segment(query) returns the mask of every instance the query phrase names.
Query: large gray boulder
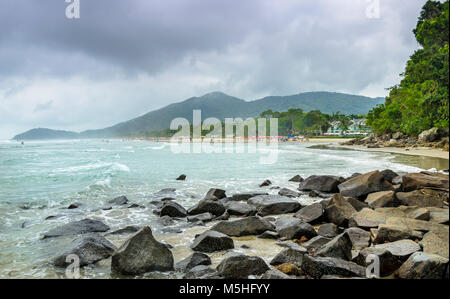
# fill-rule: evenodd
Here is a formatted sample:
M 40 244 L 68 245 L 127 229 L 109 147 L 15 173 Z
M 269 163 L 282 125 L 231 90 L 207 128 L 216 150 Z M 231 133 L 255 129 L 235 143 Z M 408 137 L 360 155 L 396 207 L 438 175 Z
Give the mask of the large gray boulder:
M 294 216 L 295 217 L 305 222 L 313 224 L 321 222 L 323 219 L 324 214 L 324 210 L 321 203 L 315 203 L 313 204 L 305 207 L 299 210 Z
M 223 198 L 226 198 L 226 191 L 221 189 L 213 188 L 209 190 L 205 196 L 205 199 L 208 199 L 219 200 Z
M 329 238 L 333 238 L 340 234 L 341 230 L 338 226 L 333 223 L 331 223 L 321 224 L 317 231 L 318 235 Z
M 283 196 L 289 197 L 293 198 L 298 197 L 301 195 L 299 192 L 286 188 L 282 188 L 278 193 L 278 195 Z
M 402 187 L 404 192 L 407 192 L 425 188 L 445 191 L 449 192 L 449 176 L 444 174 L 429 172 L 425 171 L 420 173 L 410 173 L 402 176 Z
M 304 180 L 304 181 L 300 183 L 299 190 L 304 191 L 318 191 L 330 193 L 335 193 L 339 192 L 338 187 L 344 180 L 344 178 L 335 176 L 325 175 L 318 176 L 316 175 L 312 175 Z
M 195 215 L 204 213 L 208 213 L 208 212 L 216 216 L 220 216 L 223 215 L 226 210 L 225 206 L 218 200 L 216 199 L 204 198 L 206 199 L 201 200 L 197 205 L 188 210 L 188 214 L 191 215 Z
M 235 236 L 258 235 L 263 233 L 266 231 L 274 230 L 274 225 L 265 219 L 257 216 L 248 217 L 231 221 L 222 221 L 213 226 L 211 230 L 220 232 L 229 236 Z
M 52 230 L 44 234 L 43 238 L 49 238 L 61 236 L 65 236 L 83 234 L 97 232 L 106 232 L 111 228 L 103 223 L 103 222 L 91 219 L 84 219 L 82 220 L 73 222 L 63 225 Z
M 219 275 L 227 279 L 245 279 L 252 275 L 260 275 L 264 273 L 270 269 L 264 260 L 259 257 L 254 256 L 240 255 L 235 255 L 237 256 L 232 256 L 224 260 L 218 265 L 217 270 Z
M 392 255 L 393 255 L 403 261 L 405 261 L 409 256 L 415 252 L 420 251 L 421 249 L 420 245 L 415 242 L 411 240 L 401 240 L 393 242 L 382 244 L 375 245 L 374 248 L 378 248 L 385 249 L 392 253 Z
M 422 252 L 416 252 L 410 256 L 406 262 L 398 269 L 397 274 L 399 278 L 406 279 L 444 279 L 446 271 L 448 268 L 448 264 L 449 260 L 445 258 L 438 255 L 429 254 Z
M 186 217 L 187 213 L 186 209 L 179 204 L 175 202 L 171 201 L 166 201 L 162 207 L 160 212 L 160 216 L 180 217 L 181 218 Z
M 248 200 L 248 203 L 255 206 L 260 216 L 275 215 L 281 214 L 292 213 L 298 211 L 301 207 L 300 203 L 290 198 L 282 196 L 276 195 L 265 195 L 253 197 Z
M 345 230 L 345 231 L 349 236 L 355 250 L 360 250 L 364 248 L 369 247 L 371 237 L 369 232 L 360 228 L 354 227 L 352 227 Z
M 225 204 L 225 206 L 229 214 L 231 215 L 242 216 L 251 216 L 256 215 L 257 211 L 255 207 L 244 202 L 236 201 L 232 201 Z
M 226 250 L 234 248 L 234 243 L 232 239 L 228 236 L 222 233 L 213 230 L 209 230 L 197 236 L 194 240 L 192 246 L 191 244 L 191 249 L 195 251 L 204 252 L 210 253 L 211 252 Z
M 426 233 L 420 242 L 420 244 L 423 248 L 423 252 L 430 254 L 435 254 L 443 257 L 449 259 L 449 233 L 436 233 L 431 231 Z
M 313 257 L 309 255 L 304 255 L 302 265 L 302 270 L 307 274 L 313 278 L 318 279 L 325 275 L 336 275 L 346 277 L 365 277 L 365 268 L 352 262 L 340 259 L 328 257 Z
M 349 197 L 345 197 L 339 194 L 335 194 L 331 199 L 325 209 L 325 214 L 328 221 L 333 223 L 339 226 L 346 226 L 349 220 L 355 212 L 356 213 L 360 208 L 360 202 L 356 203 L 357 200 Z
M 267 195 L 269 194 L 265 192 L 260 192 L 256 191 L 254 192 L 240 193 L 234 194 L 232 195 L 231 200 L 238 201 L 246 201 L 251 198 L 256 196 Z
M 175 264 L 175 270 L 182 272 L 188 272 L 193 268 L 200 265 L 204 265 L 206 266 L 211 265 L 211 260 L 208 255 L 204 254 L 205 253 L 194 252 L 192 255 L 187 258 L 182 260 Z
M 407 206 L 430 207 L 442 208 L 444 205 L 444 200 L 448 200 L 448 193 L 446 192 L 429 189 L 419 189 L 421 190 L 416 190 L 409 192 L 398 192 L 396 195 L 398 199 L 401 204 Z
M 105 238 L 101 235 L 97 233 L 92 233 L 79 236 L 70 244 L 68 248 L 61 253 L 53 260 L 53 264 L 58 267 L 67 267 L 71 262 L 66 261 L 67 256 L 72 255 L 76 255 L 79 257 L 80 267 L 87 265 L 95 263 L 98 261 L 105 259 L 111 256 L 116 249 L 116 247 Z
M 326 244 L 331 241 L 331 238 L 324 237 L 319 235 L 319 236 L 314 237 L 306 242 L 302 243 L 302 246 L 308 250 L 310 252 L 315 252 L 319 249 Z
M 316 252 L 315 256 L 330 257 L 337 258 L 345 260 L 352 260 L 352 242 L 348 234 L 345 232 L 337 236 L 330 241 L 324 245 Z
M 368 194 L 381 191 L 388 191 L 393 189 L 392 184 L 387 181 L 381 172 L 377 171 L 374 171 L 369 173 L 364 174 L 351 179 L 343 183 L 338 186 L 341 195 L 349 197 L 357 198 L 366 196 Z
M 353 261 L 362 266 L 366 267 L 374 262 L 369 256 L 372 255 L 376 256 L 378 258 L 380 267 L 380 276 L 382 277 L 387 276 L 391 274 L 399 268 L 402 264 L 400 260 L 396 257 L 389 251 L 385 249 L 379 248 L 370 247 L 364 249 L 360 251 L 358 255 Z
M 352 227 L 358 227 L 367 229 L 371 228 L 375 228 L 377 227 L 381 224 L 385 224 L 388 217 L 387 214 L 375 211 L 368 208 L 366 208 L 352 215 L 349 220 L 349 226 Z
M 167 246 L 157 241 L 154 237 L 150 228 L 147 225 L 138 232 L 125 241 L 123 245 L 112 255 L 111 268 L 112 272 L 127 275 L 135 275 L 153 271 L 170 271 L 174 269 L 174 261 L 172 253 Z
M 276 230 L 280 236 L 289 239 L 300 239 L 303 237 L 310 239 L 318 235 L 317 233 L 311 225 L 307 223 L 303 222 L 299 219 L 293 217 L 285 216 L 287 217 L 282 217 L 277 220 L 275 224 Z
M 397 200 L 394 191 L 379 191 L 381 192 L 369 193 L 365 201 L 368 205 L 372 209 L 384 207 L 393 207 L 397 206 Z
M 193 223 L 200 222 L 200 221 L 204 223 L 212 221 L 215 217 L 214 215 L 208 212 L 199 214 L 196 215 L 188 216 L 187 219 L 188 222 Z
M 216 279 L 220 278 L 216 270 L 205 265 L 199 265 L 195 267 L 194 267 L 187 272 L 183 277 L 183 279 Z
M 303 258 L 304 255 L 307 254 L 307 249 L 302 247 L 297 247 L 299 248 L 286 248 L 284 249 L 280 252 L 271 260 L 270 265 L 275 266 L 283 264 L 292 264 L 301 267 L 302 262 Z
M 408 239 L 412 240 L 421 239 L 424 234 L 419 231 L 411 230 L 408 226 L 404 225 L 380 224 L 377 230 L 377 233 L 374 239 L 373 244 L 381 244 L 387 242 L 394 242 L 400 240 Z
M 419 142 L 432 142 L 440 139 L 441 135 L 439 129 L 437 128 L 430 128 L 432 129 L 426 130 L 424 131 L 419 134 L 418 139 Z

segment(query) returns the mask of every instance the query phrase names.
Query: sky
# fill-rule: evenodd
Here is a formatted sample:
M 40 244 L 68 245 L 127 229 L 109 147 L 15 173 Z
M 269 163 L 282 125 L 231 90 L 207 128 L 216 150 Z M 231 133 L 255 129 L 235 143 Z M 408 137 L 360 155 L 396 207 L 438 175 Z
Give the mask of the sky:
M 335 91 L 375 97 L 388 95 L 385 89 L 398 83 L 408 58 L 418 46 L 412 33 L 425 0 L 136 0 L 80 0 L 80 18 L 67 19 L 66 8 L 71 4 L 61 0 L 0 0 L 0 139 L 8 139 L 21 132 L 37 127 L 79 131 L 106 127 L 188 98 L 218 91 L 247 100 L 253 100 L 271 95 L 287 95 L 311 91 Z

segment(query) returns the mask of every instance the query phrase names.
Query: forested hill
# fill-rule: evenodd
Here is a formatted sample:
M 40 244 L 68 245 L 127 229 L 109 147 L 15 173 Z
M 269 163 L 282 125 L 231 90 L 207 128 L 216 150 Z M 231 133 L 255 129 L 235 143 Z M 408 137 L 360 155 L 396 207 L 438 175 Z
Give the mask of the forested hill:
M 243 118 L 259 116 L 262 112 L 267 110 L 280 111 L 286 111 L 291 108 L 300 108 L 306 112 L 313 110 L 319 110 L 324 113 L 330 113 L 339 112 L 345 114 L 365 114 L 375 106 L 384 102 L 384 98 L 372 98 L 361 96 L 340 93 L 326 92 L 311 92 L 288 96 L 272 96 L 248 102 L 244 100 L 224 94 L 220 92 L 213 92 L 200 97 L 193 97 L 179 103 L 172 104 L 158 110 L 153 111 L 136 118 L 104 129 L 84 131 L 79 134 L 77 138 L 106 138 L 126 136 L 135 134 L 141 132 L 150 132 L 168 129 L 172 120 L 179 117 L 185 118 L 192 122 L 192 111 L 198 109 L 202 111 L 202 119 L 213 117 L 220 119 L 241 117 Z M 14 139 L 27 139 L 30 137 L 34 138 L 33 131 L 29 131 L 24 134 L 17 135 Z M 53 133 L 48 135 L 48 138 L 66 138 L 66 133 L 60 137 Z

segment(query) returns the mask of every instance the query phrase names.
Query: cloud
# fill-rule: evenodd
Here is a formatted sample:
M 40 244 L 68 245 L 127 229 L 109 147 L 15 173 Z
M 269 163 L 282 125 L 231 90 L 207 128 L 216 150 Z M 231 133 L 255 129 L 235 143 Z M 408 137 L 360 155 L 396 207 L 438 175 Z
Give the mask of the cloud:
M 0 6 L 0 138 L 9 138 L 22 130 L 36 126 L 80 130 L 108 126 L 180 100 L 218 90 L 249 100 L 269 95 L 284 95 L 307 91 L 322 90 L 346 92 L 371 96 L 384 96 L 386 87 L 396 84 L 408 58 L 417 47 L 412 32 L 424 1 L 396 0 L 380 0 L 380 19 L 368 19 L 366 14 L 368 2 L 364 0 L 344 0 L 340 1 L 262 0 L 231 1 L 227 0 L 95 0 L 81 0 L 81 19 L 68 21 L 65 16 L 66 3 L 61 0 L 2 0 Z

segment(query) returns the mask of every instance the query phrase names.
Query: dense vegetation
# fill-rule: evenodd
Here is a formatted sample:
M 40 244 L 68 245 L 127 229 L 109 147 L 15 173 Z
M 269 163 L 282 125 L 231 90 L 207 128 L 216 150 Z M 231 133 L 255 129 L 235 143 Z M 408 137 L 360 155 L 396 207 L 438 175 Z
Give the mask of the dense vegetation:
M 413 136 L 433 127 L 449 127 L 449 100 L 448 96 L 449 72 L 449 2 L 429 1 L 423 7 L 416 27 L 413 31 L 417 41 L 421 47 L 410 57 L 400 83 L 390 88 L 390 92 L 385 103 L 371 110 L 368 115 L 368 123 L 376 133 L 402 132 Z

